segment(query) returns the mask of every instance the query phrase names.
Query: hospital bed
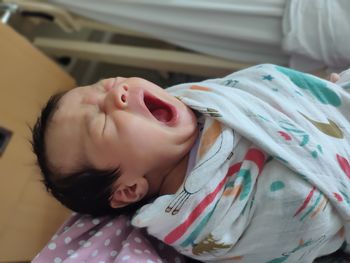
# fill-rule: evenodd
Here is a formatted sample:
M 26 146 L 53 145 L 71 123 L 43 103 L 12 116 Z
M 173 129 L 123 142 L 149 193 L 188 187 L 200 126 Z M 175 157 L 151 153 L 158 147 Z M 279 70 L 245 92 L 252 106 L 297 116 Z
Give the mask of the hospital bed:
M 164 72 L 176 72 L 206 76 L 217 76 L 230 73 L 234 70 L 240 69 L 251 65 L 251 63 L 237 60 L 233 61 L 208 54 L 201 53 L 179 47 L 175 42 L 167 41 L 168 44 L 161 44 L 162 47 L 156 47 L 114 44 L 110 43 L 101 43 L 82 40 L 71 40 L 68 33 L 68 37 L 63 38 L 51 37 L 38 37 L 33 40 L 33 44 L 46 53 L 56 57 L 65 56 L 92 61 L 103 62 L 127 66 L 132 66 L 141 68 L 158 70 Z M 38 1 L 6 0 L 3 2 L 15 5 L 13 13 L 15 12 L 36 18 L 40 21 L 46 22 L 45 18 L 57 24 L 63 31 L 73 34 L 83 29 L 96 30 L 104 32 L 108 34 L 115 34 L 152 40 L 161 38 L 146 32 L 142 32 L 132 28 L 112 24 L 107 21 L 96 20 L 91 17 L 87 17 L 56 3 L 49 4 L 45 2 Z
M 17 4 L 20 10 L 48 17 L 67 32 L 76 32 L 84 28 L 94 29 L 114 34 L 134 36 L 147 39 L 156 39 L 170 44 L 159 47 L 152 47 L 90 42 L 48 37 L 40 37 L 34 40 L 34 44 L 47 53 L 56 56 L 67 56 L 108 63 L 154 69 L 166 72 L 172 71 L 205 76 L 220 76 L 253 64 L 264 63 L 273 63 L 317 74 L 326 71 L 340 71 L 350 66 L 350 49 L 348 43 L 350 17 L 346 16 L 350 8 L 350 2 L 339 0 L 332 1 L 302 0 L 227 0 L 211 1 L 207 0 L 175 1 L 149 0 L 105 0 L 101 1 L 87 0 L 49 0 L 45 1 L 3 0 L 5 2 Z

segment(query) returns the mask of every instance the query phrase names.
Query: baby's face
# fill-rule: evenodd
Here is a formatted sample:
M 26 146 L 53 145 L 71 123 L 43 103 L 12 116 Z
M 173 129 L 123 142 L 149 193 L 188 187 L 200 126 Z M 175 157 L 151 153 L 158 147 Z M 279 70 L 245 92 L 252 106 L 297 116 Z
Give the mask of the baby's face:
M 49 162 L 63 173 L 72 172 L 86 164 L 97 169 L 111 169 L 119 167 L 123 177 L 130 178 L 152 174 L 166 173 L 188 153 L 194 142 L 197 135 L 196 120 L 192 111 L 181 102 L 156 85 L 143 79 L 137 78 L 121 78 L 117 77 L 100 81 L 93 85 L 76 88 L 70 91 L 62 97 L 54 114 L 45 139 L 46 143 Z

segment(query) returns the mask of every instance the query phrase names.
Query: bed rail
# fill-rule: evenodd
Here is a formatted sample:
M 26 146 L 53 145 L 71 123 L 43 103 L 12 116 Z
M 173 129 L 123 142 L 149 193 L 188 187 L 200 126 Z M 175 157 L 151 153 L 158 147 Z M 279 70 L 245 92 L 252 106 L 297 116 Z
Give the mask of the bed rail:
M 16 12 L 18 8 L 18 5 L 10 3 L 0 3 L 0 22 L 4 24 L 7 24 L 12 14 Z
M 141 67 L 165 72 L 169 71 L 213 77 L 227 74 L 251 65 L 248 63 L 244 63 L 231 61 L 216 57 L 187 51 L 173 50 L 177 47 L 172 45 L 172 49 L 141 47 L 122 45 L 101 43 L 44 37 L 39 37 L 34 40 L 34 45 L 52 56 L 66 56 L 100 62 L 106 62 L 121 65 Z M 64 9 L 50 4 L 32 1 L 14 0 L 4 0 L 5 4 L 13 6 L 17 6 L 16 11 L 36 16 L 45 14 L 64 31 L 71 34 L 85 28 L 124 35 L 152 39 L 152 37 L 139 32 L 109 25 L 81 17 L 70 13 Z

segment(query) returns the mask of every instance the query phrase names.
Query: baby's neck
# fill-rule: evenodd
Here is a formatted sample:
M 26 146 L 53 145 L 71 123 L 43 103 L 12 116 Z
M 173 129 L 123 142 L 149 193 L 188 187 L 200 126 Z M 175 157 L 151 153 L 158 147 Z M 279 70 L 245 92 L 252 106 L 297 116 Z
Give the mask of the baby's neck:
M 182 184 L 186 175 L 189 158 L 189 152 L 187 155 L 183 157 L 175 167 L 170 172 L 164 179 L 160 187 L 159 194 L 159 195 L 174 194 Z

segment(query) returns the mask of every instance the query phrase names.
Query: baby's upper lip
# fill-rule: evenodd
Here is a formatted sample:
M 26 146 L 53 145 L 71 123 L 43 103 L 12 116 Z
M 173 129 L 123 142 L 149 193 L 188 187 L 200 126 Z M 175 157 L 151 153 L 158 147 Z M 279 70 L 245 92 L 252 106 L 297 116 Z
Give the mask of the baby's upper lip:
M 152 116 L 156 120 L 169 126 L 175 123 L 177 118 L 177 113 L 176 108 L 172 105 L 164 101 L 159 98 L 148 92 L 144 92 L 143 95 L 143 103 L 144 105 Z

